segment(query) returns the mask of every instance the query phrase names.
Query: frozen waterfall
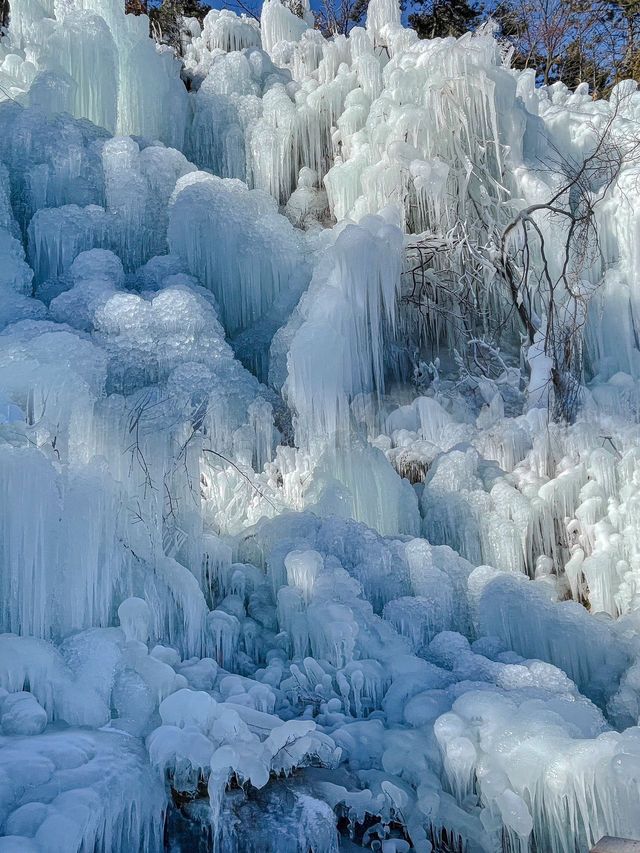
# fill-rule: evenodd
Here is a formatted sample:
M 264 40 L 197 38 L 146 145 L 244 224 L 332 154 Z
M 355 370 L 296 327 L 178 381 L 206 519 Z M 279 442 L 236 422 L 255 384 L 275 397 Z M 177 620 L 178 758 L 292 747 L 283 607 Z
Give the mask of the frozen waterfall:
M 603 834 L 640 838 L 640 160 L 629 156 L 640 120 L 640 90 L 631 80 L 618 83 L 608 100 L 593 101 L 585 87 L 537 86 L 532 73 L 515 71 L 492 31 L 424 41 L 403 24 L 397 0 L 371 0 L 366 26 L 329 39 L 315 29 L 309 4 L 264 0 L 260 21 L 224 10 L 180 22 L 183 57 L 149 39 L 147 16 L 125 15 L 123 0 L 13 0 L 0 50 L 0 853 L 169 853 L 336 853 L 366 849 L 390 853 L 585 853 Z M 549 215 L 549 199 L 562 220 L 593 205 L 598 253 L 567 250 L 567 230 Z M 532 276 L 558 282 L 552 305 L 543 286 L 513 299 L 521 259 Z M 621 154 L 617 170 L 597 159 L 605 142 Z M 571 396 L 572 417 L 558 417 L 561 395 Z M 567 184 L 568 164 L 578 164 L 581 184 Z

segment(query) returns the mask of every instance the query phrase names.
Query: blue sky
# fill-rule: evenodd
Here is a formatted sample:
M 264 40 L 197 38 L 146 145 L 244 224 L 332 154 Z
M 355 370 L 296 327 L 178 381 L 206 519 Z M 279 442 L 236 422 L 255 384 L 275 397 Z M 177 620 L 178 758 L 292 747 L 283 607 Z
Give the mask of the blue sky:
M 261 0 L 203 0 L 204 4 L 213 8 L 228 8 L 239 13 L 243 12 L 243 6 L 258 15 L 262 4 Z M 407 0 L 406 5 L 407 7 L 404 15 L 405 21 L 408 14 L 417 4 Z M 316 9 L 320 7 L 320 0 L 310 0 L 311 9 Z M 158 6 L 161 0 L 151 0 L 150 5 Z M 483 6 L 487 7 L 491 5 L 491 2 L 485 2 Z

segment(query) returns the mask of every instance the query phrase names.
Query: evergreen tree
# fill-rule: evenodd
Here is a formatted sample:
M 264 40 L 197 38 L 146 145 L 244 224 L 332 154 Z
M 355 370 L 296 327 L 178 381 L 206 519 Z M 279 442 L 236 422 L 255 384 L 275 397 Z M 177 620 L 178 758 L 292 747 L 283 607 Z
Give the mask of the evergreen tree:
M 481 21 L 482 9 L 481 4 L 472 0 L 420 0 L 417 10 L 409 15 L 408 19 L 410 26 L 416 30 L 420 38 L 431 38 L 451 36 L 459 36 L 470 30 L 474 29 Z

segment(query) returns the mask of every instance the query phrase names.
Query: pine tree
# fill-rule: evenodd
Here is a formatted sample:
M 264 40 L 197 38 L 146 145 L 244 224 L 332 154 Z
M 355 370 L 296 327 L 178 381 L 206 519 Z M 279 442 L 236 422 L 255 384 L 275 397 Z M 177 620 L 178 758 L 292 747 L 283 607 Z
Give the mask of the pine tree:
M 422 0 L 418 4 L 418 10 L 409 15 L 408 19 L 410 26 L 416 30 L 420 38 L 431 38 L 451 36 L 459 36 L 476 27 L 481 20 L 482 8 L 480 3 L 467 0 Z

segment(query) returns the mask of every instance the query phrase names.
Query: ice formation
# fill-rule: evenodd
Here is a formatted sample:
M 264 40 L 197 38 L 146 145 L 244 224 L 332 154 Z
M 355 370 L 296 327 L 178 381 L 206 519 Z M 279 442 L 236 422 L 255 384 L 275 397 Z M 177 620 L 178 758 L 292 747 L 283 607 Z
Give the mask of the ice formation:
M 640 355 L 638 344 L 640 212 L 637 159 L 622 163 L 597 204 L 600 252 L 573 282 L 582 300 L 565 296 L 556 319 L 561 333 L 578 301 L 584 367 L 578 379 L 579 410 L 570 424 L 552 420 L 554 352 L 540 327 L 523 346 L 517 316 L 497 274 L 524 245 L 518 214 L 548 201 L 567 179 L 554 156 L 579 164 L 591 156 L 601 134 L 622 151 L 640 120 L 640 93 L 630 80 L 617 85 L 608 101 L 593 101 L 585 88 L 537 87 L 530 72 L 516 73 L 490 29 L 456 39 L 423 41 L 403 26 L 396 0 L 371 0 L 366 26 L 327 40 L 315 29 L 308 5 L 265 0 L 260 22 L 222 10 L 182 23 L 183 61 L 148 38 L 148 19 L 124 14 L 122 0 L 12 0 L 9 31 L 0 38 L 0 632 L 0 851 L 185 851 L 337 853 L 342 850 L 576 853 L 606 834 L 640 838 Z M 553 275 L 559 275 L 564 233 L 540 216 Z M 587 192 L 602 193 L 602 173 L 595 170 Z M 544 319 L 545 300 L 537 295 L 531 311 Z M 501 329 L 500 345 L 488 342 L 490 324 Z M 567 209 L 583 202 L 567 191 Z

